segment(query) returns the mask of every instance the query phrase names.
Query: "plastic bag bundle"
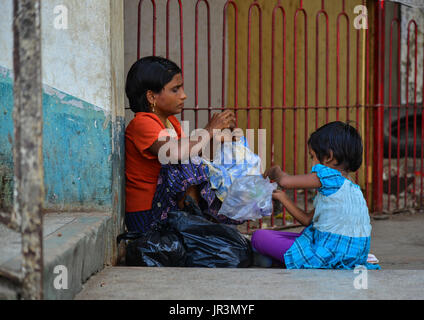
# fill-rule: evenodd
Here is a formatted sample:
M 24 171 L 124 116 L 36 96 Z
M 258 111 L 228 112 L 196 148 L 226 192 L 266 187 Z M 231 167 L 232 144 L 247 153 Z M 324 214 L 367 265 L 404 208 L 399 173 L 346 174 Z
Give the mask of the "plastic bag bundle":
M 183 267 L 186 263 L 186 250 L 181 236 L 163 223 L 157 226 L 153 229 L 146 232 L 147 233 L 129 232 L 118 236 L 118 245 L 121 240 L 127 240 L 125 263 L 128 266 L 166 267 Z
M 272 200 L 272 193 L 277 187 L 277 183 L 271 183 L 269 178 L 264 178 L 260 175 L 251 175 L 242 177 L 236 179 L 230 187 L 227 195 L 218 213 L 236 220 L 255 220 L 272 214 L 273 207 Z
M 225 268 L 237 268 L 250 267 L 252 260 L 252 254 L 250 241 L 246 238 L 236 229 L 226 225 L 212 222 L 201 216 L 182 211 L 172 211 L 168 213 L 168 221 L 183 238 L 186 249 L 187 260 L 185 266 L 190 267 Z
M 228 194 L 228 190 L 232 183 L 238 178 L 248 175 L 261 175 L 261 161 L 260 157 L 250 150 L 246 139 L 243 135 L 238 141 L 226 142 L 221 145 L 221 149 L 217 149 L 211 162 L 204 159 L 201 160 L 207 167 L 207 172 L 212 189 L 214 189 L 217 197 L 223 202 Z
M 170 267 L 197 267 L 220 268 L 233 268 L 250 267 L 252 260 L 252 251 L 250 241 L 236 229 L 229 226 L 211 221 L 214 217 L 202 212 L 198 205 L 188 196 L 186 200 L 184 211 L 172 211 L 168 213 L 168 218 L 160 223 L 153 229 L 145 233 L 128 232 L 117 237 L 118 244 L 123 240 L 127 240 L 125 264 L 129 266 Z

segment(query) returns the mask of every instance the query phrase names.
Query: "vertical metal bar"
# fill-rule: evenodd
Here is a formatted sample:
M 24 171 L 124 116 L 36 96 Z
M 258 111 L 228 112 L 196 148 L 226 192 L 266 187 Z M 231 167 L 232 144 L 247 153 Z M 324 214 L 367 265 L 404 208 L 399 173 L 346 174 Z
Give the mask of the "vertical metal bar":
M 369 150 L 370 141 L 369 118 L 370 92 L 369 86 L 370 76 L 369 65 L 370 61 L 369 56 L 369 43 L 370 45 L 369 29 L 366 29 L 365 34 L 366 50 L 365 48 L 366 53 L 365 58 L 366 62 L 365 75 L 365 105 L 366 103 L 365 110 L 365 167 L 366 165 L 365 172 L 365 198 L 369 207 L 370 204 L 369 193 L 369 155 L 370 151 Z
M 13 113 L 15 141 L 13 150 L 14 158 L 14 201 L 13 210 L 21 214 L 22 249 L 23 259 L 22 265 L 23 277 L 23 299 L 43 299 L 43 255 L 42 232 L 42 211 L 44 195 L 42 147 L 42 84 L 41 61 L 41 13 L 39 0 L 14 0 L 14 21 L 13 25 L 14 43 L 14 108 Z
M 337 41 L 336 42 L 336 120 L 338 121 L 339 120 L 339 116 L 340 96 L 340 17 L 342 13 L 339 13 L 336 20 L 337 21 L 336 26 Z M 343 9 L 344 7 L 344 0 L 342 1 Z
M 350 105 L 349 99 L 350 93 L 349 95 L 350 81 L 350 29 L 349 18 L 345 11 L 345 0 L 342 0 L 342 12 L 338 14 L 337 19 L 337 51 L 336 49 L 337 54 L 336 75 L 336 102 L 337 100 L 336 117 L 338 121 L 339 119 L 340 93 L 340 33 L 340 21 L 341 17 L 345 17 L 346 21 L 346 39 L 347 43 L 346 54 L 346 88 L 346 117 L 349 121 L 349 103 Z
M 406 75 L 406 88 L 405 92 L 406 96 L 406 106 L 405 113 L 406 111 L 405 120 L 405 145 L 404 149 L 405 153 L 404 158 L 404 188 L 405 186 L 404 195 L 404 208 L 407 208 L 407 179 L 408 157 L 408 145 L 407 141 L 408 137 L 408 120 L 409 114 L 408 116 L 409 106 L 409 71 L 410 57 L 409 59 L 410 53 L 410 29 L 411 21 L 409 21 L 407 29 L 408 29 L 407 34 L 407 52 Z
M 321 0 L 321 9 L 317 12 L 316 17 L 316 66 L 315 73 L 316 71 L 315 94 L 315 130 L 317 130 L 319 125 L 319 19 L 322 14 L 325 18 L 326 27 L 325 38 L 325 79 L 326 77 L 325 86 L 325 123 L 328 123 L 329 111 L 329 48 L 329 21 L 327 12 L 325 10 L 325 4 L 324 0 Z
M 137 59 L 138 61 L 141 57 L 141 42 L 140 38 L 141 34 L 141 8 L 143 0 L 140 0 L 138 6 L 138 14 L 137 31 Z
M 258 11 L 259 17 L 259 108 L 259 130 L 262 126 L 262 72 L 262 9 L 257 0 L 253 0 L 255 1 L 249 6 L 248 15 L 248 50 L 247 54 L 248 58 L 247 65 L 247 128 L 251 129 L 250 128 L 250 108 L 251 104 L 250 97 L 251 92 L 250 88 L 251 84 L 251 36 L 252 16 L 253 8 L 256 7 Z M 259 219 L 259 228 L 262 228 L 262 219 Z
M 304 38 L 304 47 L 305 77 L 305 106 L 309 105 L 308 104 L 307 77 L 308 72 L 307 71 L 308 62 L 307 64 L 307 14 L 303 6 L 303 1 L 301 0 L 300 3 L 300 8 L 296 9 L 294 19 L 294 112 L 294 159 L 293 164 L 294 168 L 293 173 L 295 176 L 297 172 L 297 166 L 296 162 L 297 154 L 297 95 L 297 17 L 301 11 L 304 15 L 304 29 L 305 33 Z M 294 193 L 294 202 L 297 203 L 297 191 L 295 188 Z M 305 115 L 307 118 L 307 108 L 305 108 Z M 305 191 L 305 200 L 307 200 L 306 193 Z M 305 127 L 307 121 L 305 118 Z M 306 147 L 305 147 L 307 152 L 307 145 Z M 307 126 L 305 130 L 307 130 Z
M 198 129 L 198 113 L 199 109 L 198 94 L 198 58 L 199 60 L 198 53 L 198 24 L 199 6 L 200 2 L 204 2 L 206 6 L 207 12 L 207 50 L 208 60 L 207 58 L 208 66 L 208 82 L 207 86 L 208 90 L 208 121 L 211 117 L 211 57 L 210 26 L 210 9 L 209 4 L 207 0 L 199 0 L 196 2 L 195 13 L 195 108 L 194 113 L 195 111 L 195 128 Z
M 373 180 L 373 207 L 375 212 L 382 212 L 382 203 L 383 183 L 382 179 L 383 171 L 383 128 L 384 110 L 382 106 L 384 103 L 384 68 L 385 54 L 384 50 L 385 14 L 385 4 L 384 0 L 379 0 L 376 4 L 377 19 L 376 20 L 376 36 L 375 65 L 375 101 L 376 107 L 374 111 L 374 117 L 373 121 L 374 133 Z
M 198 120 L 198 107 L 199 109 L 198 102 L 198 9 L 199 1 L 196 2 L 195 11 L 195 111 L 194 109 L 195 115 L 195 127 L 197 130 Z
M 324 4 L 324 0 L 322 0 L 322 8 L 317 12 L 316 19 L 316 67 L 315 74 L 316 72 L 315 91 L 315 98 L 316 114 L 315 129 L 318 129 L 319 123 L 318 124 L 319 88 L 319 21 L 320 15 L 324 15 L 326 24 L 326 49 L 325 53 L 326 57 L 326 70 L 325 68 L 326 76 L 325 98 L 326 114 L 326 123 L 328 123 L 328 119 L 329 109 L 328 111 L 329 103 L 329 59 L 329 24 L 328 15 L 325 9 Z
M 251 7 L 253 6 L 249 6 L 248 17 L 248 34 L 247 55 L 247 103 L 246 107 L 247 125 L 247 129 L 250 129 L 250 72 L 251 52 Z M 250 221 L 248 221 L 247 224 L 248 231 L 250 231 Z
M 361 32 L 359 28 L 356 33 L 356 101 L 355 105 L 356 109 L 356 128 L 359 132 L 359 110 L 360 104 L 359 99 L 360 93 L 359 95 L 360 79 L 360 34 Z M 359 186 L 359 169 L 355 174 L 355 181 Z
M 271 40 L 271 166 L 274 165 L 274 122 L 273 120 L 274 114 L 275 96 L 274 98 L 275 90 L 274 78 L 275 74 L 275 22 L 276 10 L 281 6 L 279 0 L 278 3 L 274 8 L 272 12 Z M 271 216 L 271 227 L 274 227 L 274 217 L 275 213 L 273 208 Z M 284 12 L 284 9 L 281 10 Z
M 282 33 L 283 37 L 283 91 L 283 107 L 285 104 L 285 59 L 286 55 L 285 50 L 286 23 L 286 16 L 285 11 L 281 4 L 281 0 L 279 0 L 277 4 L 274 8 L 272 14 L 272 38 L 271 61 L 271 115 L 271 163 L 274 164 L 274 117 L 275 95 L 275 21 L 277 12 L 280 11 L 283 19 L 282 23 L 283 27 Z M 282 155 L 283 159 L 284 159 L 285 147 L 285 136 L 284 132 L 285 124 L 284 110 L 282 110 L 282 136 Z M 271 217 L 271 227 L 274 227 L 274 211 Z M 283 225 L 285 225 L 285 210 L 283 206 Z M 284 161 L 282 167 L 285 171 Z
M 413 175 L 414 173 L 413 180 L 412 201 L 415 202 L 415 198 L 416 184 L 415 180 L 416 168 L 416 151 L 417 129 L 417 86 L 418 64 L 418 30 L 418 26 L 415 21 L 415 29 L 414 33 L 415 37 L 414 41 L 415 46 L 414 57 L 414 95 L 413 128 Z
M 416 77 L 417 65 L 416 67 L 417 59 L 416 53 L 417 47 L 417 25 L 415 20 L 410 20 L 407 27 L 408 31 L 407 36 L 407 60 L 406 69 L 407 67 L 406 74 L 406 100 L 405 133 L 406 140 L 405 145 L 405 156 L 404 160 L 405 176 L 404 175 L 405 190 L 404 194 L 405 208 L 407 208 L 407 179 L 408 159 L 409 155 L 408 140 L 408 132 L 409 126 L 408 122 L 409 114 L 409 77 L 410 55 L 410 37 L 411 25 L 414 25 L 415 45 L 415 88 L 415 92 L 416 90 Z M 414 100 L 414 104 L 416 104 L 416 93 L 414 93 L 415 97 Z M 416 137 L 414 135 L 414 142 Z
M 140 40 L 141 34 L 141 12 L 142 4 L 144 0 L 140 0 L 138 6 L 138 18 L 137 39 L 137 59 L 141 59 L 141 38 Z M 152 55 L 155 56 L 156 54 L 156 4 L 154 0 L 151 0 L 153 11 L 153 27 L 152 48 Z
M 390 30 L 389 56 L 389 121 L 388 154 L 388 193 L 387 191 L 388 197 L 387 210 L 390 211 L 391 197 L 391 159 L 392 147 L 391 145 L 392 141 L 391 136 L 392 138 L 392 110 L 393 106 L 392 95 L 392 82 L 393 78 L 392 74 L 393 68 L 392 69 L 393 53 L 393 27 L 396 22 L 399 29 L 399 21 L 396 16 L 394 19 L 392 19 Z M 400 40 L 398 37 L 398 41 Z
M 397 183 L 396 204 L 396 208 L 399 209 L 400 189 L 400 119 L 401 97 L 401 38 L 400 21 L 398 18 L 398 26 L 397 33 L 398 39 L 397 58 L 397 75 L 399 80 L 397 83 L 397 140 Z M 400 11 L 399 10 L 399 4 L 396 4 L 396 12 Z
M 208 52 L 208 122 L 211 118 L 212 98 L 212 94 L 211 89 L 212 83 L 211 76 L 212 78 L 211 71 L 211 39 L 210 18 L 210 8 L 209 3 L 205 0 L 205 2 L 207 5 L 207 19 L 208 27 L 207 38 L 208 44 L 207 48 Z
M 227 14 L 228 6 L 231 5 L 234 10 L 234 48 L 235 46 L 234 53 L 234 109 L 236 120 L 236 126 L 238 126 L 238 70 L 238 11 L 236 3 L 232 0 L 228 0 L 225 4 L 223 10 L 223 18 L 222 55 L 222 94 L 221 98 L 222 102 L 222 108 L 224 108 L 226 103 L 225 100 L 226 66 L 225 62 L 226 58 L 226 36 Z M 247 231 L 245 232 L 249 233 L 250 229 L 249 220 L 246 224 Z
M 387 207 L 387 211 L 390 211 L 391 185 L 391 149 L 392 151 L 391 144 L 392 119 L 392 63 L 392 59 L 393 37 L 393 22 L 395 22 L 394 18 L 391 23 L 390 33 L 389 50 L 389 122 L 388 126 L 389 124 L 388 151 L 388 190 L 387 194 L 388 196 Z
M 246 104 L 247 110 L 247 128 L 250 129 L 250 85 L 251 57 L 251 11 L 252 5 L 249 6 L 248 17 L 248 34 L 247 55 L 247 106 Z
M 184 48 L 183 27 L 183 9 L 182 5 L 181 0 L 178 0 L 179 9 L 179 13 L 180 35 L 180 65 L 182 72 L 182 77 L 184 80 Z M 169 58 L 169 14 L 170 16 L 169 9 L 169 5 L 171 0 L 167 0 L 166 9 L 166 58 L 170 59 Z M 184 109 L 181 114 L 181 119 L 183 122 L 184 118 Z
M 308 146 L 307 142 L 308 138 L 308 129 L 309 125 L 308 120 L 308 114 L 309 110 L 308 101 L 308 58 L 307 49 L 308 45 L 307 32 L 307 16 L 305 10 L 305 45 L 304 43 L 305 49 L 304 57 L 305 71 L 305 87 L 304 98 L 305 102 L 304 123 L 304 174 L 308 174 Z M 304 207 L 306 213 L 308 210 L 308 189 L 304 188 Z
M 263 106 L 263 88 L 262 84 L 263 74 L 263 67 L 262 63 L 263 59 L 262 60 L 263 54 L 263 45 L 262 24 L 262 11 L 261 7 L 258 3 L 257 6 L 259 14 L 259 107 L 260 105 L 259 114 L 259 129 L 262 129 L 263 125 L 263 114 L 262 110 Z M 262 228 L 263 223 L 262 219 L 259 219 L 259 228 L 263 229 Z M 254 1 L 257 3 L 257 0 Z M 258 143 L 259 144 L 259 140 L 258 139 Z M 258 146 L 260 149 L 260 147 L 258 144 Z
M 396 4 L 394 9 L 395 13 L 395 16 L 391 23 L 390 34 L 390 39 L 389 80 L 389 103 L 390 107 L 389 114 L 389 165 L 388 170 L 389 174 L 388 187 L 388 211 L 390 211 L 391 203 L 390 199 L 392 187 L 391 182 L 391 168 L 392 146 L 392 111 L 393 107 L 392 94 L 393 90 L 392 87 L 393 75 L 392 77 L 393 49 L 393 28 L 396 23 L 397 30 L 397 39 L 398 43 L 397 50 L 397 76 L 399 80 L 401 76 L 400 71 L 400 63 L 401 59 L 400 54 L 401 45 L 400 22 L 398 15 L 398 4 Z M 399 190 L 400 184 L 399 180 L 400 158 L 400 150 L 399 146 L 400 134 L 400 114 L 401 94 L 401 90 L 400 82 L 402 81 L 397 81 L 397 90 L 396 88 L 397 96 L 397 133 L 398 131 L 397 138 L 397 173 L 396 177 L 397 181 L 396 200 L 396 208 L 399 209 Z
M 227 10 L 229 5 L 233 6 L 235 18 L 234 23 L 234 32 L 235 40 L 234 47 L 235 45 L 234 64 L 234 104 L 236 119 L 236 125 L 238 125 L 238 114 L 237 110 L 238 104 L 238 11 L 236 3 L 232 0 L 228 0 L 224 5 L 223 14 L 223 28 L 222 61 L 222 108 L 226 107 L 225 106 L 225 94 L 226 66 L 225 62 L 226 56 L 226 30 Z
M 346 56 L 346 107 L 347 105 L 346 112 L 346 119 L 349 120 L 350 118 L 350 113 L 349 115 L 350 109 L 350 21 L 349 17 L 345 12 L 344 15 L 346 18 L 346 40 L 347 46 L 346 51 L 347 49 Z M 345 11 L 343 7 L 344 13 Z

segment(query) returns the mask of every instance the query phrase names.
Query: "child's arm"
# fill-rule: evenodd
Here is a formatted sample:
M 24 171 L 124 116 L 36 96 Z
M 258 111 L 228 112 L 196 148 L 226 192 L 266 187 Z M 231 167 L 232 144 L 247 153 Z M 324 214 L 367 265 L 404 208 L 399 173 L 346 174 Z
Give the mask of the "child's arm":
M 287 189 L 318 188 L 322 186 L 320 181 L 316 173 L 312 173 L 303 175 L 290 175 L 282 171 L 279 166 L 273 166 L 265 172 L 264 176 L 267 177 L 276 182 L 283 188 Z
M 280 190 L 276 190 L 272 195 L 272 198 L 281 202 L 283 206 L 287 209 L 292 216 L 303 225 L 306 226 L 310 225 L 311 222 L 314 215 L 315 208 L 309 212 L 306 212 L 297 207 L 294 202 L 290 199 L 284 191 Z

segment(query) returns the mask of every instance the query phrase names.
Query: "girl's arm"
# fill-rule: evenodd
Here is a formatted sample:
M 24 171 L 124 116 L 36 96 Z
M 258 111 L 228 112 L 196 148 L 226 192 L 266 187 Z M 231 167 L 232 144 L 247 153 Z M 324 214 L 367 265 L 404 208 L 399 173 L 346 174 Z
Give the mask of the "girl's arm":
M 204 136 L 197 134 L 192 136 L 179 139 L 172 138 L 168 136 L 162 140 L 158 140 L 154 142 L 150 148 L 148 149 L 153 155 L 158 156 L 161 161 L 161 157 L 168 159 L 172 163 L 177 163 L 189 159 L 191 155 L 201 155 L 201 151 L 208 146 L 211 139 L 212 133 L 211 131 L 207 130 L 208 134 Z
M 312 221 L 312 217 L 313 219 L 315 209 L 311 210 L 310 212 L 306 212 L 301 209 L 295 205 L 295 204 L 287 195 L 284 191 L 280 190 L 276 190 L 272 195 L 273 199 L 280 201 L 284 207 L 288 210 L 291 215 L 304 226 L 309 226 Z
M 309 188 L 318 188 L 322 186 L 320 181 L 316 173 L 312 173 L 301 175 L 290 175 L 282 171 L 279 166 L 273 166 L 265 172 L 264 176 L 267 177 L 276 182 L 283 188 L 288 189 L 295 189 L 300 188 L 298 189 Z
M 148 150 L 155 156 L 164 156 L 173 163 L 189 159 L 193 155 L 201 155 L 203 149 L 206 149 L 210 142 L 215 136 L 219 136 L 219 139 L 223 138 L 221 130 L 231 127 L 234 127 L 235 121 L 235 115 L 229 110 L 227 110 L 218 114 L 214 114 L 210 121 L 203 130 L 198 131 L 193 135 L 179 139 L 171 138 L 169 136 L 163 139 L 155 141 Z M 241 135 L 238 131 L 235 135 Z

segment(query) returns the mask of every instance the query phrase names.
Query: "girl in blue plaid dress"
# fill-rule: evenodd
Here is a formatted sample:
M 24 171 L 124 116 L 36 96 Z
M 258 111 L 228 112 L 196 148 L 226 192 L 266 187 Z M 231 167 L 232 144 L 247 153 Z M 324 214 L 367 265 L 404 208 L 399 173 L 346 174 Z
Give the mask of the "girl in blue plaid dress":
M 314 268 L 337 269 L 352 269 L 359 265 L 363 265 L 370 269 L 380 269 L 379 265 L 366 263 L 370 247 L 371 226 L 368 209 L 360 187 L 350 179 L 349 173 L 357 171 L 361 167 L 363 149 L 362 140 L 357 130 L 348 124 L 338 121 L 326 124 L 313 133 L 308 140 L 309 155 L 312 161 L 312 169 L 309 174 L 301 175 L 288 175 L 277 166 L 271 167 L 264 175 L 275 181 L 284 189 L 318 188 L 318 192 L 314 200 L 314 208 L 311 212 L 307 212 L 297 207 L 284 191 L 280 190 L 274 192 L 273 199 L 280 201 L 295 219 L 306 227 L 302 233 L 283 232 L 272 230 L 257 230 L 252 236 L 252 245 L 255 251 L 266 257 L 273 258 L 290 269 Z

